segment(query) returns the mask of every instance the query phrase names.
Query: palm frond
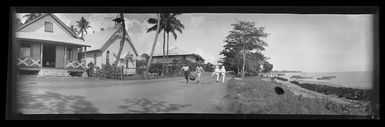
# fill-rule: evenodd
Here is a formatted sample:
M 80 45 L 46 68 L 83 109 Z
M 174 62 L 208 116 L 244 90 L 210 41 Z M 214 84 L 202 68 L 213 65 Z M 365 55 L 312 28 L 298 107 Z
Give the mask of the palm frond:
M 173 35 L 176 41 L 177 38 L 177 35 L 175 31 L 171 31 L 171 32 Z
M 157 24 L 158 20 L 159 19 L 153 18 L 151 18 L 146 21 L 150 24 Z
M 157 29 L 157 25 L 155 25 L 151 27 L 147 30 L 147 33 L 152 31 L 156 31 Z

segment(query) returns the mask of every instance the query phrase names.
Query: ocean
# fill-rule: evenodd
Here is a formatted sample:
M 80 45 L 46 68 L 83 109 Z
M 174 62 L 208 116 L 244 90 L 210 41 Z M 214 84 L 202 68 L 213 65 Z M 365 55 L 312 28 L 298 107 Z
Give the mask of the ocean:
M 293 73 L 285 73 L 285 75 L 279 77 L 284 77 L 290 80 L 294 80 L 306 82 L 315 82 L 321 84 L 329 85 L 334 86 L 338 86 L 354 88 L 367 89 L 372 89 L 373 87 L 373 82 L 372 75 L 373 75 L 371 71 L 355 71 L 353 72 L 313 72 Z M 321 77 L 323 76 L 336 76 L 336 78 L 332 78 L 328 80 L 317 80 L 317 77 Z M 295 75 L 307 77 L 313 77 L 309 79 L 301 79 L 289 78 L 294 75 Z

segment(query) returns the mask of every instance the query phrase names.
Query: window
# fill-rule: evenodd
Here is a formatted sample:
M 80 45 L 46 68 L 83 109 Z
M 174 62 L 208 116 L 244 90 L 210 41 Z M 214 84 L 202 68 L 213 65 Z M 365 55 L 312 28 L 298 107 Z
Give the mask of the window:
M 96 53 L 94 55 L 94 64 L 96 65 L 97 60 Z
M 53 32 L 53 23 L 49 22 L 46 21 L 45 24 L 45 32 Z
M 72 53 L 72 48 L 69 48 L 68 46 L 67 51 L 67 60 L 70 61 L 71 61 L 73 56 Z
M 109 53 L 111 52 L 107 51 L 106 56 L 106 64 L 109 64 Z
M 128 68 L 128 64 L 129 60 L 127 58 L 126 60 L 126 68 Z
M 29 44 L 21 43 L 20 48 L 20 56 L 23 57 L 31 57 L 31 45 Z

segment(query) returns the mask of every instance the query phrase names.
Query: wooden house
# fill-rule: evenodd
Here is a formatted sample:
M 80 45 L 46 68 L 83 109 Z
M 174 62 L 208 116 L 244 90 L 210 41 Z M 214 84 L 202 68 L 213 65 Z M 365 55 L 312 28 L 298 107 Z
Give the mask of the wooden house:
M 51 13 L 47 13 L 40 16 L 31 21 L 24 24 L 16 29 L 15 36 L 14 44 L 16 45 L 17 67 L 20 72 L 30 71 L 37 72 L 39 76 L 69 76 L 73 74 L 82 74 L 86 69 L 86 65 L 85 52 L 90 45 L 85 41 L 81 40 L 72 30 L 61 21 L 58 17 Z

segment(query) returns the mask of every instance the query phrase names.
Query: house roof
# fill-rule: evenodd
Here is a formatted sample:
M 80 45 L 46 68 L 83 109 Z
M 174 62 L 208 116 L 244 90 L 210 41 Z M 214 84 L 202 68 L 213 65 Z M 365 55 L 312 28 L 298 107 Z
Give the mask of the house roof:
M 172 56 L 186 55 L 190 55 L 198 57 L 202 59 L 204 59 L 198 54 L 197 54 L 190 52 L 187 51 L 177 47 L 173 47 L 175 48 L 169 49 L 169 54 L 167 55 Z M 158 54 L 153 56 L 154 57 L 163 57 L 163 52 L 159 53 Z
M 102 30 L 102 31 L 91 34 L 86 34 L 88 35 L 84 36 L 84 39 L 88 41 L 88 42 L 92 42 L 91 47 L 88 49 L 86 50 L 90 51 L 95 50 L 100 50 L 106 43 L 106 42 L 112 38 L 112 34 L 113 36 L 117 31 L 117 29 L 105 29 L 107 30 Z
M 58 42 L 66 44 L 78 45 L 83 46 L 90 46 L 88 43 L 88 42 L 81 40 L 74 32 L 70 30 L 68 26 L 67 26 L 57 17 L 53 14 L 52 13 L 48 13 L 40 16 L 25 24 L 24 24 L 18 28 L 17 27 L 16 38 L 21 39 L 38 40 Z M 41 19 L 47 16 L 51 16 L 54 20 L 60 24 L 59 26 L 63 27 L 67 32 L 69 32 L 72 37 L 66 36 L 60 36 L 55 34 L 44 32 L 36 32 L 38 31 L 30 32 L 23 32 L 19 30 L 21 30 Z
M 56 21 L 63 27 L 65 28 L 65 30 L 69 32 L 74 38 L 81 39 L 80 37 L 75 34 L 77 33 L 75 33 L 71 30 L 70 29 L 70 28 L 61 21 L 58 17 L 51 13 L 48 13 L 44 14 L 36 18 L 31 21 L 24 24 L 19 27 L 18 27 L 16 31 L 20 31 L 20 30 L 41 19 L 46 16 L 50 16 Z
M 113 37 L 120 31 L 122 27 L 117 28 L 115 27 L 107 29 L 103 30 L 102 30 L 93 34 L 86 35 L 84 38 L 87 42 L 90 42 L 91 48 L 87 49 L 89 51 L 97 50 L 102 51 L 104 47 L 108 46 L 111 42 L 112 44 Z M 128 42 L 133 49 L 136 56 L 138 56 L 138 54 L 135 47 L 132 42 L 132 41 L 129 36 L 127 32 L 126 35 L 127 39 L 128 37 Z
M 193 54 L 177 47 L 173 47 L 175 48 L 169 49 L 169 55 L 182 55 Z M 159 52 L 161 53 L 157 53 L 156 55 L 153 56 L 163 56 L 163 52 Z
M 60 42 L 65 44 L 69 44 L 83 46 L 91 46 L 88 43 L 88 42 L 83 41 L 79 39 L 74 38 L 70 38 L 66 36 L 58 36 L 54 34 L 47 33 L 41 32 L 37 33 L 33 32 L 16 32 L 16 37 L 19 39 L 37 40 L 49 41 Z

